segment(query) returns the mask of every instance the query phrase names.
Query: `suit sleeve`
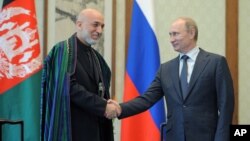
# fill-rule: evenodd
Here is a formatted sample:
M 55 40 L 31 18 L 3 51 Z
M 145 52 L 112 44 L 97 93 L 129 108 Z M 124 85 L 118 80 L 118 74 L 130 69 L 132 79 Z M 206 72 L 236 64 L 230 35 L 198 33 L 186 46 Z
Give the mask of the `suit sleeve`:
M 144 94 L 137 97 L 131 100 L 120 104 L 122 111 L 121 115 L 118 118 L 120 119 L 135 115 L 145 111 L 155 104 L 155 103 L 163 97 L 163 92 L 161 87 L 160 70 L 162 69 L 159 69 L 157 74 L 155 78 L 148 89 L 147 90 Z
M 226 59 L 223 57 L 222 57 L 217 64 L 216 77 L 216 84 L 217 98 L 217 102 L 219 113 L 219 117 L 217 125 L 217 128 L 215 136 L 215 141 L 229 141 L 229 136 L 230 130 L 229 132 L 230 125 L 232 122 L 233 113 L 234 107 L 234 94 L 233 83 L 228 65 Z
M 104 117 L 105 109 L 106 109 L 107 101 L 96 94 L 91 92 L 87 91 L 85 87 L 77 83 L 75 78 L 73 77 L 71 77 L 70 84 L 70 98 L 72 103 L 78 106 L 84 110 L 88 112 L 92 113 L 98 116 Z

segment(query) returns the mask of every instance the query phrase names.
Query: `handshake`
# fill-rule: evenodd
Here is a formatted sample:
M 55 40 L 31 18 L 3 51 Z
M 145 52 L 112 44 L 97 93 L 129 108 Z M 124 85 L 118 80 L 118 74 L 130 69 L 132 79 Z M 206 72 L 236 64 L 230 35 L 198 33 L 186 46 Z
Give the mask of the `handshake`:
M 118 102 L 111 99 L 110 98 L 107 102 L 107 104 L 105 112 L 105 117 L 109 119 L 117 118 L 120 114 L 121 114 L 122 110 Z

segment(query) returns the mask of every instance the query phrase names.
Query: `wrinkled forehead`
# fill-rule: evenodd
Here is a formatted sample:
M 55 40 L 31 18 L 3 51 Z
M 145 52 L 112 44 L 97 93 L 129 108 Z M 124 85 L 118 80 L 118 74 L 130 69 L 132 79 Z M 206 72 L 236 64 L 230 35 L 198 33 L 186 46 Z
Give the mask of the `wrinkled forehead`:
M 91 23 L 97 23 L 103 25 L 104 25 L 104 18 L 101 16 L 93 16 L 89 17 L 87 21 L 89 21 Z
M 178 20 L 177 20 L 174 22 L 172 24 L 170 28 L 170 32 L 174 32 L 187 30 L 186 29 L 185 21 L 180 19 Z

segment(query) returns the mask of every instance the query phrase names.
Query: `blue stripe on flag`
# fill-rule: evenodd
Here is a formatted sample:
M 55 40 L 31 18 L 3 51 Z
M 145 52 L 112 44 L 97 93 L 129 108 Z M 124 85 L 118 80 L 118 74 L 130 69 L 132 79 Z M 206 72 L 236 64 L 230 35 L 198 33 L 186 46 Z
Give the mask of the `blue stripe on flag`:
M 132 16 L 132 20 L 130 38 L 129 45 L 127 63 L 127 71 L 130 77 L 141 95 L 142 94 L 147 90 L 155 76 L 156 73 L 160 65 L 160 61 L 159 50 L 157 40 L 153 30 L 150 26 L 149 23 L 144 15 L 137 2 L 135 0 L 133 7 Z M 150 110 L 150 112 L 158 128 L 160 129 L 160 124 L 165 121 L 164 114 L 164 104 L 162 99 L 158 103 L 153 106 Z

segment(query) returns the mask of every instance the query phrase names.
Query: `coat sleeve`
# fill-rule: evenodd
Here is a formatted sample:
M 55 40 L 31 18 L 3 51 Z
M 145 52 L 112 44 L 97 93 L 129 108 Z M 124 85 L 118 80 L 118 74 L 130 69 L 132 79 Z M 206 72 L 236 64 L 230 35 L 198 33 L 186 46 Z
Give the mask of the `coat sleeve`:
M 164 94 L 163 93 L 161 85 L 161 77 L 160 79 L 161 73 L 160 73 L 161 68 L 160 68 L 155 78 L 148 89 L 147 90 L 144 94 L 137 97 L 131 100 L 120 104 L 122 111 L 121 115 L 117 118 L 121 119 L 124 118 L 138 114 L 147 110 L 163 97 Z
M 78 106 L 84 110 L 94 114 L 98 116 L 102 116 L 103 117 L 104 115 L 107 103 L 107 101 L 103 98 L 102 98 L 96 94 L 93 93 L 88 91 L 85 87 L 77 83 L 76 79 L 72 75 L 70 82 L 70 98 L 72 103 Z
M 222 57 L 217 64 L 216 75 L 216 85 L 217 97 L 217 101 L 219 117 L 217 124 L 217 128 L 215 136 L 215 141 L 229 141 L 230 125 L 232 122 L 234 106 L 234 94 L 233 83 L 228 65 L 226 59 L 223 57 Z

